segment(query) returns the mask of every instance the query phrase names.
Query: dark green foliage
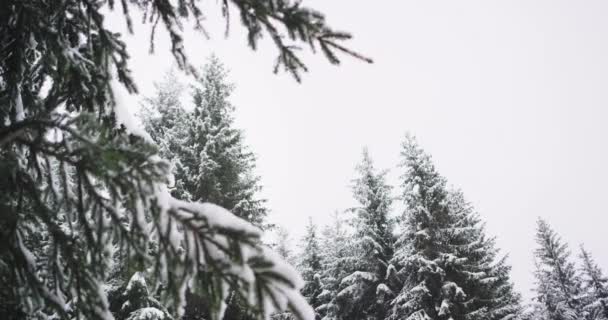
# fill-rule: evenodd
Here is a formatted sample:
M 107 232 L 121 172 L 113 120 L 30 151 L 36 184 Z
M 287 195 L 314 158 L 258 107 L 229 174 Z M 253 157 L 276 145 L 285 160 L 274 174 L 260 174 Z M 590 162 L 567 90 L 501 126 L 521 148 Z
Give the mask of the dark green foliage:
M 281 68 L 289 72 L 299 81 L 301 71 L 307 71 L 307 67 L 296 53 L 300 48 L 295 42 L 307 43 L 314 52 L 319 48 L 331 64 L 339 64 L 340 61 L 336 53 L 343 53 L 371 63 L 371 59 L 365 57 L 341 45 L 340 42 L 351 38 L 351 34 L 333 30 L 326 25 L 324 16 L 318 11 L 302 6 L 300 1 L 278 0 L 222 0 L 225 17 L 229 17 L 229 4 L 232 4 L 238 8 L 241 22 L 248 30 L 248 42 L 251 48 L 256 49 L 258 40 L 265 34 L 269 35 L 279 52 L 274 69 L 275 74 Z M 288 30 L 286 35 L 282 34 L 280 26 Z
M 0 217 L 0 273 L 3 309 L 17 309 L 31 315 L 36 312 L 68 317 L 99 319 L 107 315 L 109 306 L 100 284 L 107 279 L 114 246 L 124 253 L 127 264 L 151 271 L 149 276 L 162 285 L 161 299 L 176 311 L 183 302 L 184 284 L 192 281 L 197 293 L 205 296 L 214 316 L 226 297 L 224 287 L 238 288 L 241 295 L 255 287 L 255 303 L 265 308 L 273 305 L 260 303 L 295 288 L 292 279 L 274 270 L 276 264 L 259 244 L 259 231 L 232 219 L 228 213 L 214 206 L 197 206 L 168 197 L 164 186 L 168 181 L 169 165 L 159 158 L 157 148 L 145 139 L 129 135 L 132 129 L 121 115 L 128 114 L 124 105 L 117 105 L 118 91 L 136 92 L 128 66 L 128 50 L 120 35 L 109 31 L 104 24 L 104 7 L 120 6 L 130 27 L 130 10 L 139 10 L 154 27 L 161 21 L 171 35 L 173 54 L 182 70 L 194 71 L 185 57 L 180 27 L 191 20 L 200 28 L 203 14 L 197 1 L 135 0 L 114 1 L 64 0 L 9 0 L 0 2 Z M 221 1 L 226 17 L 230 6 L 239 13 L 250 35 L 249 43 L 253 48 L 262 34 L 271 35 L 280 52 L 277 67 L 284 67 L 299 79 L 299 71 L 306 69 L 295 54 L 293 44 L 302 42 L 320 46 L 331 62 L 336 64 L 334 53 L 339 51 L 359 57 L 336 43 L 350 36 L 330 29 L 321 15 L 296 3 L 281 1 L 235 1 Z M 227 267 L 236 265 L 252 271 L 254 277 L 246 280 Z M 294 295 L 286 303 L 299 316 L 308 311 L 296 308 Z M 37 233 L 45 233 L 41 250 L 35 247 Z M 293 43 L 287 43 L 279 29 L 283 28 Z
M 47 141 L 46 130 L 31 130 L 15 139 L 14 148 L 17 154 L 5 153 L 5 157 L 10 163 L 12 156 L 22 153 L 28 154 L 29 161 L 19 165 L 15 157 L 14 174 L 6 176 L 13 184 L 4 194 L 8 203 L 13 202 L 12 213 L 19 218 L 14 229 L 6 236 L 9 240 L 8 259 L 4 260 L 15 273 L 19 286 L 33 299 L 32 306 L 47 305 L 63 312 L 61 297 L 76 292 L 79 298 L 74 307 L 84 314 L 92 316 L 97 313 L 96 307 L 105 305 L 105 297 L 98 296 L 99 281 L 105 279 L 109 254 L 106 245 L 113 238 L 128 241 L 128 246 L 135 254 L 135 259 L 142 259 L 141 254 L 146 246 L 143 225 L 135 225 L 128 230 L 120 223 L 125 217 L 125 212 L 135 214 L 141 192 L 149 192 L 155 181 L 163 181 L 166 167 L 162 162 L 149 161 L 155 149 L 143 143 L 133 143 L 133 138 L 117 133 L 105 126 L 97 125 L 90 114 L 84 113 L 75 118 L 60 115 L 45 124 L 62 133 L 62 141 Z M 48 232 L 48 241 L 51 247 L 48 252 L 36 252 L 36 258 L 24 244 L 25 239 L 34 239 L 38 233 L 44 230 Z M 48 271 L 44 278 L 35 277 L 32 272 L 38 268 Z M 78 290 L 70 292 L 71 283 L 79 283 Z M 123 203 L 124 212 L 113 205 L 117 201 Z

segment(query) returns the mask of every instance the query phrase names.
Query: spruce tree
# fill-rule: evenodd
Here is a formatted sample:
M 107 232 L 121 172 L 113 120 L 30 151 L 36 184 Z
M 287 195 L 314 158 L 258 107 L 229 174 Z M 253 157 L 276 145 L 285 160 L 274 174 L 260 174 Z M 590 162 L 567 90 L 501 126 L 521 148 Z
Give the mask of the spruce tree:
M 142 115 L 142 121 L 154 140 L 161 147 L 160 154 L 172 162 L 175 184 L 171 194 L 180 199 L 201 202 L 212 202 L 230 210 L 234 214 L 262 228 L 267 212 L 265 200 L 257 198 L 260 190 L 259 177 L 254 174 L 255 164 L 255 156 L 244 143 L 242 131 L 235 128 L 233 114 L 235 107 L 228 101 L 234 86 L 228 82 L 226 70 L 217 57 L 212 56 L 200 73 L 201 77 L 192 87 L 191 94 L 195 109 L 189 113 L 181 104 L 179 97 L 183 90 L 176 78 L 169 73 L 166 80 L 157 86 L 157 96 L 147 99 L 145 111 Z
M 212 56 L 203 69 L 200 84 L 195 86 L 193 94 L 194 108 L 186 142 L 188 149 L 182 164 L 189 168 L 188 175 L 176 176 L 176 180 L 184 181 L 184 189 L 191 193 L 194 201 L 206 201 L 215 203 L 229 209 L 236 215 L 261 227 L 267 214 L 263 200 L 257 199 L 257 194 L 261 188 L 259 184 L 259 177 L 253 173 L 255 166 L 255 157 L 244 143 L 243 134 L 240 130 L 234 128 L 233 121 L 234 106 L 228 101 L 234 86 L 228 82 L 226 69 L 216 57 Z
M 319 240 L 317 233 L 317 227 L 312 221 L 310 217 L 306 228 L 306 232 L 304 236 L 301 240 L 301 251 L 297 259 L 298 270 L 301 274 L 305 283 L 301 291 L 302 294 L 306 299 L 310 306 L 314 309 L 320 305 L 320 301 L 318 297 L 321 293 L 322 289 L 321 278 L 322 265 Z M 294 319 L 293 314 L 286 312 L 273 315 L 273 320 L 289 320 Z M 277 252 L 285 254 L 286 257 L 290 257 L 289 250 L 279 243 Z M 284 230 L 279 233 L 280 238 L 287 239 L 287 234 Z M 315 318 L 319 319 L 321 315 L 317 314 Z
M 292 261 L 296 258 L 293 255 L 291 247 L 291 238 L 289 232 L 283 226 L 277 226 L 272 229 L 275 236 L 274 241 L 269 246 L 286 261 Z
M 322 264 L 320 252 L 320 246 L 317 231 L 317 227 L 309 217 L 309 221 L 306 227 L 306 232 L 302 240 L 302 250 L 299 261 L 298 268 L 304 280 L 305 284 L 301 291 L 303 295 L 307 300 L 310 305 L 314 308 L 318 307 L 320 304 L 318 297 L 322 289 L 321 278 Z
M 173 319 L 169 313 L 151 294 L 143 274 L 137 271 L 130 279 L 122 295 L 122 304 L 116 320 L 171 320 Z
M 172 182 L 169 187 L 173 196 L 182 200 L 193 201 L 188 191 L 183 188 L 184 181 L 174 179 L 177 172 L 187 174 L 188 168 L 184 168 L 180 160 L 180 156 L 186 143 L 188 114 L 182 105 L 181 98 L 186 93 L 186 88 L 177 75 L 176 70 L 171 68 L 160 82 L 154 83 L 155 91 L 153 96 L 145 98 L 138 113 L 144 128 L 158 147 L 158 152 L 161 157 L 169 162 L 173 176 Z
M 258 226 L 263 227 L 267 210 L 264 205 L 265 201 L 256 197 L 261 188 L 258 177 L 253 172 L 255 165 L 255 157 L 244 144 L 242 131 L 234 128 L 233 114 L 235 107 L 228 101 L 234 86 L 227 81 L 227 72 L 217 57 L 212 56 L 202 70 L 198 82 L 191 86 L 191 94 L 194 104 L 194 110 L 189 112 L 181 104 L 180 95 L 184 90 L 174 74 L 168 73 L 164 82 L 157 85 L 157 92 L 155 96 L 146 100 L 146 106 L 142 115 L 143 122 L 160 149 L 161 156 L 172 163 L 174 178 L 174 187 L 171 192 L 176 198 L 200 202 L 211 202 L 229 209 L 236 215 Z M 229 319 L 250 319 L 241 298 L 231 296 L 226 315 Z M 186 319 L 196 319 L 196 315 L 203 309 L 204 301 L 188 292 L 187 296 Z
M 357 175 L 353 182 L 353 194 L 360 206 L 351 210 L 355 215 L 353 222 L 354 233 L 352 238 L 354 250 L 350 251 L 352 264 L 348 266 L 346 270 L 349 274 L 341 280 L 341 289 L 336 298 L 340 311 L 340 316 L 346 319 L 384 319 L 384 300 L 388 290 L 385 282 L 388 266 L 393 253 L 393 238 L 389 215 L 390 209 L 392 203 L 391 188 L 386 182 L 386 172 L 376 170 L 366 148 L 364 149 L 362 162 L 356 167 Z
M 414 138 L 408 135 L 403 144 L 401 165 L 405 172 L 402 183 L 404 204 L 406 209 L 401 218 L 400 236 L 395 245 L 395 256 L 392 263 L 399 268 L 398 276 L 401 280 L 400 288 L 396 288 L 397 295 L 391 302 L 391 309 L 389 319 L 430 319 L 434 320 L 487 319 L 507 319 L 516 316 L 519 311 L 519 298 L 512 290 L 508 275 L 509 268 L 505 264 L 503 259 L 497 259 L 493 239 L 487 239 L 479 219 L 460 192 L 448 190 L 445 178 L 438 173 L 430 158 L 418 145 Z
M 296 256 L 293 254 L 291 246 L 291 238 L 289 232 L 284 227 L 280 226 L 273 226 L 271 229 L 274 234 L 275 238 L 269 245 L 278 255 L 286 261 L 293 264 L 297 266 Z M 290 312 L 278 312 L 272 315 L 271 318 L 273 320 L 294 320 L 295 316 Z M 305 279 L 305 283 L 302 289 L 303 291 L 307 284 Z M 308 297 L 304 296 L 307 300 L 308 302 Z M 301 270 L 297 270 L 301 272 Z
M 117 1 L 68 0 L 64 1 L 9 0 L 0 2 L 0 171 L 0 269 L 3 289 L 20 311 L 30 315 L 35 313 L 56 314 L 62 318 L 111 319 L 102 283 L 107 279 L 112 252 L 109 246 L 117 245 L 128 253 L 127 259 L 151 272 L 150 277 L 163 286 L 162 299 L 174 313 L 180 314 L 184 292 L 189 286 L 208 300 L 215 318 L 221 315 L 228 287 L 236 288 L 248 303 L 262 309 L 261 315 L 267 315 L 276 309 L 291 308 L 298 317 L 310 318 L 311 314 L 298 292 L 301 282 L 295 273 L 260 244 L 261 231 L 216 205 L 190 203 L 172 198 L 167 191 L 169 167 L 158 155 L 158 149 L 142 131 L 133 126 L 122 95 L 138 91 L 128 68 L 129 51 L 120 34 L 109 31 L 104 21 L 107 9 L 113 10 Z M 279 53 L 274 71 L 283 67 L 298 79 L 305 66 L 296 54 L 298 42 L 320 48 L 331 63 L 338 63 L 338 52 L 362 58 L 339 43 L 351 35 L 331 30 L 323 15 L 295 1 L 221 1 L 224 15 L 234 10 L 248 33 L 248 43 L 253 49 L 263 34 L 270 36 Z M 185 54 L 182 26 L 194 21 L 197 28 L 202 28 L 203 11 L 197 1 L 144 1 L 120 1 L 127 25 L 132 32 L 131 10 L 143 11 L 146 23 L 165 26 L 172 42 L 171 50 L 181 70 L 195 73 Z M 50 257 L 43 259 L 27 241 L 43 231 L 48 239 Z M 48 277 L 39 277 L 38 268 L 49 270 Z M 157 241 L 157 247 L 148 246 L 150 238 Z
M 580 257 L 582 261 L 582 266 L 581 270 L 583 283 L 583 296 L 582 301 L 583 305 L 583 309 L 586 314 L 586 318 L 591 320 L 608 319 L 608 278 L 605 277 L 600 267 L 596 264 L 591 255 L 582 245 L 580 249 L 581 250 Z
M 536 296 L 537 301 L 543 305 L 548 315 L 551 320 L 567 320 L 582 319 L 582 308 L 579 296 L 581 292 L 581 283 L 574 264 L 570 259 L 570 254 L 568 247 L 548 224 L 547 222 L 539 218 L 537 222 L 536 239 L 537 247 L 534 253 L 537 265 L 537 269 L 535 275 L 537 281 Z
M 348 275 L 349 268 L 354 262 L 352 258 L 353 244 L 352 237 L 348 232 L 346 228 L 347 222 L 342 213 L 336 211 L 332 215 L 331 223 L 324 227 L 322 232 L 321 251 L 322 264 L 321 279 L 322 291 L 317 297 L 320 305 L 315 309 L 324 320 L 334 320 L 341 319 L 336 298 L 340 289 L 341 280 Z
M 171 68 L 165 74 L 162 80 L 154 83 L 155 90 L 153 96 L 145 98 L 140 111 L 140 116 L 146 131 L 159 147 L 159 152 L 161 156 L 168 160 L 172 160 L 179 151 L 178 147 L 184 144 L 182 140 L 185 134 L 185 122 L 187 118 L 185 110 L 180 98 L 187 92 L 185 86 L 181 81 L 178 76 L 175 69 Z
M 466 200 L 462 190 L 448 189 L 448 205 L 450 213 L 454 218 L 455 223 L 451 227 L 448 242 L 455 254 L 466 259 L 463 268 L 468 276 L 460 279 L 462 288 L 469 298 L 467 300 L 467 307 L 470 311 L 467 316 L 470 319 L 510 319 L 520 315 L 522 311 L 521 302 L 521 296 L 515 292 L 510 276 L 511 267 L 507 263 L 507 255 L 501 255 L 496 246 L 495 239 L 486 237 L 485 227 L 479 215 L 474 209 L 471 203 Z

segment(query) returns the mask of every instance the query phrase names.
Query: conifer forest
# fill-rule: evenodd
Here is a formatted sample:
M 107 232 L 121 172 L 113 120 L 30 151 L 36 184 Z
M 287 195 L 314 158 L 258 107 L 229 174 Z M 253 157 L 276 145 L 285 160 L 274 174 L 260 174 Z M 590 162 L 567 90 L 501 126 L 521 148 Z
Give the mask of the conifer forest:
M 605 107 L 579 107 L 604 103 L 606 84 L 604 62 L 608 50 L 608 5 L 583 2 L 516 1 L 512 2 L 457 0 L 442 3 L 273 0 L 1 0 L 0 11 L 0 320 L 40 319 L 145 320 L 608 320 L 608 283 L 604 210 L 606 195 L 605 175 L 608 150 Z M 509 194 L 521 194 L 534 185 L 539 191 L 527 197 L 495 196 L 510 177 L 520 177 L 523 172 L 537 172 Z M 503 162 L 479 165 L 478 156 L 515 148 L 514 135 L 522 131 L 522 154 L 495 153 Z M 470 115 L 467 106 L 503 90 L 510 92 Z M 290 170 L 310 179 L 279 183 L 288 160 Z M 423 116 L 405 101 L 418 93 Z M 511 108 L 509 94 L 533 107 Z M 217 38 L 231 41 L 227 48 L 214 50 Z M 508 128 L 494 139 L 488 127 Z M 510 204 L 518 202 L 527 219 L 517 214 Z M 529 85 L 525 72 L 543 76 Z M 500 52 L 507 58 L 474 59 Z M 285 128 L 251 141 L 249 136 Z M 436 101 L 451 101 L 442 114 Z M 538 151 L 553 161 L 533 160 Z M 532 61 L 545 61 L 548 71 L 541 70 Z M 465 132 L 482 141 L 456 138 Z M 462 72 L 459 63 L 480 67 Z M 566 174 L 573 180 L 557 181 L 557 174 Z M 467 90 L 455 92 L 445 80 Z M 601 84 L 596 86 L 576 85 L 582 80 Z M 556 20 L 529 20 L 546 14 Z M 466 30 L 454 41 L 451 31 Z M 477 16 L 486 26 L 466 20 Z M 452 17 L 443 26 L 436 17 Z M 517 75 L 520 81 L 496 79 Z M 408 11 L 389 10 L 402 4 Z M 529 210 L 537 201 L 543 210 Z M 564 65 L 565 71 L 555 71 L 554 65 Z M 503 206 L 512 212 L 492 212 Z M 293 211 L 276 204 L 288 202 Z M 542 99 L 552 94 L 567 98 Z M 575 25 L 579 33 L 564 30 Z M 520 50 L 507 46 L 519 42 Z

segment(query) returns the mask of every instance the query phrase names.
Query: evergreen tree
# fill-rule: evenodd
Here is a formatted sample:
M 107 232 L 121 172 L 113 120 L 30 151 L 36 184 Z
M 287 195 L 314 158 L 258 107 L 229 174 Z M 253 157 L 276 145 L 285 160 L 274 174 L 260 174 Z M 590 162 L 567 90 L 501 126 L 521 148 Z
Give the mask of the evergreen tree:
M 321 274 L 322 269 L 319 240 L 317 234 L 317 226 L 313 223 L 310 217 L 306 228 L 306 232 L 301 241 L 301 252 L 298 258 L 298 270 L 301 274 L 305 283 L 301 291 L 302 294 L 313 309 L 319 306 L 320 303 L 318 297 L 321 293 L 322 288 L 321 281 Z M 280 239 L 287 240 L 288 236 L 287 232 L 281 228 L 278 233 L 279 237 L 279 242 L 276 249 L 278 253 L 288 259 L 291 255 L 289 250 Z M 286 312 L 273 315 L 273 320 L 290 320 L 294 319 L 293 314 Z M 317 313 L 316 318 L 321 317 Z
M 341 280 L 341 289 L 336 298 L 340 315 L 345 319 L 384 319 L 384 300 L 391 293 L 385 283 L 388 265 L 393 253 L 393 239 L 389 216 L 390 207 L 392 203 L 391 188 L 386 182 L 386 172 L 378 172 L 374 167 L 368 151 L 364 148 L 362 161 L 357 167 L 357 176 L 354 181 L 353 188 L 354 198 L 359 202 L 360 206 L 352 210 L 356 215 L 353 220 L 354 235 L 352 239 L 354 251 L 350 252 L 352 263 L 346 271 L 350 274 Z
M 203 70 L 200 85 L 194 87 L 193 99 L 194 103 L 194 113 L 188 127 L 189 133 L 186 142 L 188 149 L 182 163 L 190 169 L 188 175 L 176 176 L 177 180 L 184 181 L 184 187 L 192 196 L 193 200 L 213 202 L 231 210 L 234 214 L 247 220 L 258 226 L 262 226 L 267 213 L 263 200 L 257 199 L 257 193 L 261 188 L 259 184 L 259 177 L 252 173 L 255 166 L 255 157 L 244 144 L 242 131 L 233 128 L 233 118 L 234 106 L 228 101 L 234 86 L 228 82 L 226 69 L 213 55 Z
M 237 288 L 248 304 L 256 305 L 265 316 L 277 309 L 291 308 L 298 317 L 310 318 L 311 314 L 298 293 L 301 282 L 295 274 L 259 242 L 260 231 L 216 205 L 186 203 L 170 196 L 164 187 L 168 181 L 168 164 L 158 157 L 158 151 L 144 133 L 133 126 L 122 95 L 138 91 L 128 68 L 129 52 L 120 35 L 107 29 L 104 20 L 106 9 L 114 10 L 115 1 L 68 0 L 64 1 L 8 0 L 0 2 L 0 198 L 0 269 L 3 289 L 20 311 L 32 316 L 36 312 L 67 318 L 105 319 L 111 317 L 107 300 L 101 286 L 107 278 L 112 252 L 109 246 L 117 245 L 128 253 L 127 259 L 136 262 L 163 286 L 162 298 L 175 313 L 180 313 L 185 289 L 190 286 L 208 300 L 215 318 L 220 315 L 228 287 Z M 338 43 L 350 35 L 330 29 L 323 15 L 295 1 L 221 1 L 226 20 L 231 9 L 237 11 L 248 34 L 248 43 L 253 49 L 263 34 L 269 35 L 279 52 L 275 70 L 283 67 L 298 78 L 305 66 L 296 54 L 296 43 L 318 46 L 331 63 L 338 63 L 337 52 L 363 58 Z M 142 10 L 147 22 L 164 25 L 172 42 L 171 50 L 181 70 L 195 72 L 186 58 L 181 29 L 190 19 L 200 29 L 204 12 L 197 1 L 144 1 L 120 1 L 129 29 L 133 31 L 130 10 Z M 39 232 L 47 232 L 50 257 L 43 259 L 28 242 Z M 41 263 L 48 272 L 48 278 L 41 278 L 37 271 Z M 149 239 L 155 239 L 159 245 L 150 248 Z
M 456 254 L 466 259 L 463 268 L 467 277 L 461 278 L 459 283 L 468 297 L 466 302 L 469 312 L 467 316 L 470 319 L 512 319 L 522 313 L 521 302 L 521 296 L 515 292 L 510 277 L 511 268 L 507 263 L 507 255 L 499 256 L 500 251 L 496 248 L 495 239 L 486 237 L 485 228 L 478 213 L 474 209 L 471 203 L 466 200 L 461 190 L 448 190 L 448 206 L 450 213 L 455 218 L 449 234 L 448 242 Z
M 587 313 L 587 318 L 593 320 L 608 319 L 608 278 L 604 277 L 603 273 L 599 266 L 596 264 L 591 255 L 582 245 L 580 249 L 581 251 L 580 257 L 582 260 L 582 266 L 581 270 L 583 278 L 583 285 L 584 293 L 582 301 L 584 305 L 583 310 Z
M 146 131 L 159 147 L 159 154 L 168 160 L 172 160 L 179 151 L 178 147 L 182 144 L 182 140 L 185 133 L 185 128 L 186 114 L 180 98 L 186 89 L 173 68 L 165 73 L 164 77 L 160 82 L 154 83 L 155 91 L 152 97 L 145 98 L 140 111 L 140 116 L 143 120 L 144 128 Z
M 302 250 L 299 263 L 299 270 L 305 282 L 305 284 L 301 292 L 311 306 L 315 308 L 320 305 L 318 297 L 322 289 L 320 272 L 321 273 L 322 269 L 319 240 L 317 234 L 317 226 L 309 219 L 305 235 L 302 240 Z
M 401 165 L 405 170 L 403 177 L 403 198 L 406 209 L 402 217 L 402 230 L 395 246 L 396 250 L 393 263 L 400 268 L 398 275 L 401 280 L 401 287 L 397 290 L 398 294 L 391 302 L 391 310 L 389 319 L 430 319 L 434 320 L 487 319 L 507 319 L 516 316 L 519 311 L 519 297 L 513 293 L 504 259 L 497 259 L 493 239 L 486 238 L 478 217 L 459 192 L 447 190 L 445 179 L 437 172 L 430 158 L 418 145 L 414 138 L 408 135 L 404 141 L 402 153 L 403 161 Z
M 183 188 L 184 181 L 175 179 L 176 172 L 182 173 L 188 170 L 181 163 L 179 155 L 183 153 L 182 151 L 186 143 L 187 131 L 187 122 L 189 119 L 180 99 L 185 92 L 185 86 L 179 79 L 172 67 L 165 75 L 161 82 L 154 83 L 155 89 L 154 96 L 146 98 L 142 104 L 139 116 L 146 131 L 158 147 L 159 155 L 170 163 L 173 176 L 172 182 L 170 186 L 171 194 L 175 197 L 182 200 L 192 201 L 192 196 Z
M 288 231 L 284 227 L 278 226 L 273 229 L 275 234 L 276 239 L 274 241 L 270 246 L 280 256 L 286 261 L 293 261 L 294 257 L 291 248 L 291 238 Z
M 200 82 L 192 87 L 194 109 L 191 113 L 186 111 L 179 100 L 183 87 L 172 73 L 168 74 L 164 82 L 158 85 L 156 96 L 147 100 L 147 106 L 142 116 L 143 122 L 160 149 L 161 156 L 171 161 L 173 167 L 175 186 L 171 193 L 177 198 L 193 201 L 214 203 L 229 209 L 236 215 L 258 226 L 263 226 L 267 211 L 264 205 L 265 201 L 257 198 L 257 194 L 260 189 L 259 178 L 254 175 L 255 157 L 244 144 L 241 130 L 233 128 L 233 117 L 234 107 L 228 100 L 234 86 L 227 82 L 227 71 L 215 56 L 212 56 L 201 72 Z M 250 319 L 241 297 L 229 297 L 232 302 L 225 315 L 230 319 Z M 196 314 L 202 310 L 205 303 L 188 291 L 187 296 L 186 319 L 196 319 Z
M 341 280 L 348 275 L 347 271 L 354 262 L 352 257 L 353 244 L 351 235 L 346 230 L 345 226 L 347 222 L 339 211 L 334 213 L 330 224 L 324 227 L 322 234 L 321 249 L 322 266 L 321 277 L 322 291 L 317 297 L 320 304 L 316 310 L 324 320 L 335 320 L 340 319 L 339 309 L 336 298 L 340 289 Z
M 570 260 L 570 254 L 567 244 L 562 242 L 561 238 L 551 228 L 545 221 L 539 218 L 537 222 L 536 241 L 538 246 L 535 252 L 535 257 L 537 265 L 537 269 L 535 275 L 537 281 L 536 296 L 537 301 L 543 305 L 550 320 L 567 320 L 582 319 L 581 303 L 578 298 L 581 292 L 581 286 L 580 279 L 576 271 L 574 264 Z
M 236 215 L 262 227 L 267 211 L 264 205 L 264 200 L 256 198 L 260 188 L 259 177 L 253 173 L 255 166 L 255 156 L 248 149 L 243 140 L 243 135 L 240 130 L 233 128 L 233 118 L 234 106 L 228 101 L 234 86 L 228 82 L 226 70 L 216 57 L 212 56 L 201 72 L 201 77 L 198 83 L 193 86 L 192 95 L 194 106 L 193 112 L 187 112 L 180 103 L 179 96 L 182 90 L 180 85 L 176 85 L 177 79 L 169 74 L 165 82 L 157 86 L 157 96 L 147 100 L 147 111 L 142 114 L 142 120 L 157 144 L 161 146 L 161 155 L 173 163 L 175 178 L 175 187 L 172 193 L 175 197 L 189 201 L 212 202 L 228 209 Z
M 269 245 L 278 255 L 286 261 L 294 265 L 297 265 L 296 257 L 294 255 L 291 248 L 291 238 L 289 232 L 284 227 L 278 226 L 273 226 L 271 230 L 273 231 L 275 237 L 273 241 Z M 295 316 L 290 312 L 279 312 L 272 315 L 271 318 L 273 320 L 294 320 Z M 303 289 L 307 285 L 306 280 Z
M 117 320 L 168 320 L 173 319 L 169 313 L 156 299 L 151 296 L 145 279 L 142 273 L 136 272 L 129 281 L 122 296 L 122 304 L 118 315 Z

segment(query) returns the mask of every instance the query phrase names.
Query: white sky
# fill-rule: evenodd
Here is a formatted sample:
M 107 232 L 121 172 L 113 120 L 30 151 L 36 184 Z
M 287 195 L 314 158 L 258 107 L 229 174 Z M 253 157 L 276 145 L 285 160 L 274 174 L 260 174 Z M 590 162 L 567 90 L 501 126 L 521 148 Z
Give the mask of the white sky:
M 224 40 L 219 8 L 212 6 L 207 26 L 213 38 L 209 40 L 198 34 L 188 33 L 186 45 L 191 61 L 201 65 L 210 52 L 215 52 L 231 70 L 231 79 L 238 85 L 232 100 L 237 107 L 237 122 L 246 132 L 246 139 L 258 156 L 258 172 L 262 177 L 273 220 L 289 229 L 296 239 L 302 234 L 308 215 L 322 225 L 334 210 L 353 206 L 349 186 L 363 146 L 367 145 L 378 167 L 391 169 L 390 181 L 397 185 L 400 172 L 396 167 L 401 140 L 407 130 L 414 133 L 450 183 L 462 188 L 486 221 L 489 233 L 497 236 L 499 246 L 509 255 L 517 288 L 527 297 L 533 284 L 532 265 L 536 216 L 545 217 L 576 252 L 579 243 L 584 243 L 604 268 L 608 268 L 608 254 L 605 250 L 606 210 L 608 147 L 608 110 L 608 1 L 511 0 L 507 1 L 478 0 L 412 1 L 310 0 L 304 2 L 326 13 L 332 26 L 355 34 L 351 47 L 375 59 L 376 63 L 371 65 L 346 58 L 341 67 L 330 66 L 321 55 L 305 57 L 311 71 L 299 85 L 287 75 L 273 75 L 274 49 L 265 42 L 257 52 L 249 51 L 238 23 L 233 24 L 230 38 Z M 152 85 L 172 64 L 166 35 L 159 31 L 156 56 L 148 56 L 147 27 L 136 26 L 138 36 L 129 40 L 132 67 L 143 94 L 152 94 Z

